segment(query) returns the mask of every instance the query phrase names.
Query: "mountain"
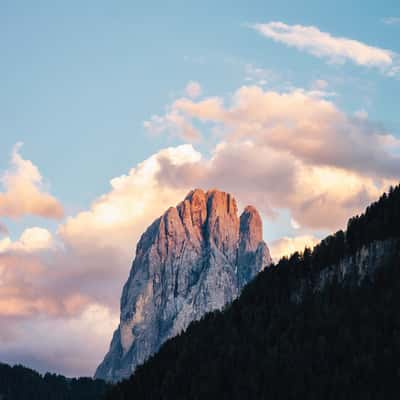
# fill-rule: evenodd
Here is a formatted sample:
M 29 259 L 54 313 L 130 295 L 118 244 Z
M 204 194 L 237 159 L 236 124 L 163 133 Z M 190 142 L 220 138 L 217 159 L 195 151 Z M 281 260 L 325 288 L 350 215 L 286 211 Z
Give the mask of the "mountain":
M 200 318 L 209 311 L 220 309 L 237 297 L 243 286 L 265 267 L 272 263 L 268 248 L 262 238 L 262 224 L 260 216 L 254 207 L 247 206 L 239 219 L 236 201 L 230 194 L 216 190 L 204 191 L 197 189 L 188 194 L 186 198 L 176 207 L 169 208 L 164 215 L 153 222 L 139 240 L 130 274 L 122 293 L 120 323 L 113 336 L 109 351 L 95 373 L 95 377 L 113 381 L 117 381 L 128 376 L 151 355 L 155 353 L 166 340 L 181 333 L 192 321 Z
M 106 391 L 109 385 L 105 382 L 100 380 L 94 380 L 90 378 L 67 378 L 61 375 L 47 373 L 42 375 L 33 370 L 19 365 L 12 367 L 6 364 L 0 363 L 0 399 L 5 400 L 98 400 L 102 398 Z
M 158 352 L 136 370 L 132 377 L 114 386 L 107 396 L 107 400 L 138 399 L 188 400 L 239 399 L 398 399 L 400 391 L 400 315 L 398 309 L 400 302 L 400 185 L 369 206 L 364 213 L 349 220 L 346 232 L 339 231 L 323 240 L 313 250 L 307 249 L 282 260 L 261 272 L 242 291 L 240 297 L 223 310 L 210 312 L 199 321 L 193 322 L 184 333 L 167 341 Z

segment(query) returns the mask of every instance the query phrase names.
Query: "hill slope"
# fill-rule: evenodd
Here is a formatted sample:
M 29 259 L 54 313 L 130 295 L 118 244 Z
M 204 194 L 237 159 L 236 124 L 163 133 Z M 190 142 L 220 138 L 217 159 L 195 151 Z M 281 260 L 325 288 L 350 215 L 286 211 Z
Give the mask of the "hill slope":
M 4 400 L 97 400 L 103 396 L 108 386 L 104 381 L 88 378 L 70 379 L 60 375 L 47 373 L 44 376 L 28 368 L 19 365 L 12 367 L 8 365 L 0 363 L 0 399 Z
M 400 302 L 400 187 L 396 187 L 369 207 L 363 215 L 352 218 L 349 222 L 346 233 L 340 231 L 324 240 L 311 252 L 308 248 L 301 254 L 297 253 L 262 272 L 244 289 L 241 296 L 222 312 L 216 311 L 208 314 L 200 321 L 191 324 L 186 332 L 167 342 L 155 356 L 138 368 L 131 378 L 115 386 L 107 396 L 107 400 L 128 399 L 260 399 L 264 398 L 279 399 L 352 399 L 356 398 L 369 399 L 397 398 L 400 391 L 400 314 L 397 309 Z

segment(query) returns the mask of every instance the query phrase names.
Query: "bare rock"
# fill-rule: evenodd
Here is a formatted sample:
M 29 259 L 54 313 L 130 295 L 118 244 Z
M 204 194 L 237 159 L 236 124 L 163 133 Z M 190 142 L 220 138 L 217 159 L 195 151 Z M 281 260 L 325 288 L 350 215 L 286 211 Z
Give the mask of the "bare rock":
M 188 326 L 191 321 L 198 319 L 211 310 L 219 309 L 236 298 L 243 286 L 261 270 L 272 262 L 267 245 L 262 239 L 262 222 L 259 214 L 254 207 L 248 205 L 239 219 L 236 201 L 230 194 L 216 190 L 204 191 L 199 188 L 190 192 L 180 204 L 167 210 L 163 216 L 154 221 L 139 240 L 130 274 L 122 292 L 120 324 L 113 336 L 109 351 L 95 373 L 95 377 L 115 381 L 127 377 L 169 338 L 178 334 Z

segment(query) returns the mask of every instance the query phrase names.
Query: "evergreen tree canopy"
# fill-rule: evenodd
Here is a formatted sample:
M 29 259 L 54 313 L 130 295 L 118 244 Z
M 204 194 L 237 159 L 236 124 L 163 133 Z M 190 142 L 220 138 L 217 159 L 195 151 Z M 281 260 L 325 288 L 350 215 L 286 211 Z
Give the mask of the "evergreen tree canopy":
M 108 386 L 104 381 L 87 378 L 67 378 L 61 375 L 46 373 L 44 376 L 28 368 L 19 365 L 12 367 L 5 364 L 0 364 L 0 400 L 99 400 L 104 394 Z

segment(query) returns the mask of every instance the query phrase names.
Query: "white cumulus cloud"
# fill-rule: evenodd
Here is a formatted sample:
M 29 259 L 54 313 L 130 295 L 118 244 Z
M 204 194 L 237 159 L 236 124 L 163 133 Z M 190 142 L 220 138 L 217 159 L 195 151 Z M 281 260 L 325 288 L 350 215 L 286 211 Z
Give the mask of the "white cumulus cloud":
M 47 218 L 60 219 L 63 215 L 63 208 L 57 199 L 45 191 L 43 184 L 43 178 L 38 169 L 30 160 L 23 159 L 19 151 L 22 145 L 20 142 L 14 148 L 12 153 L 10 169 L 4 172 L 1 177 L 0 181 L 5 191 L 0 191 L 0 216 L 4 216 L 12 218 L 16 218 L 28 215 L 33 215 Z

